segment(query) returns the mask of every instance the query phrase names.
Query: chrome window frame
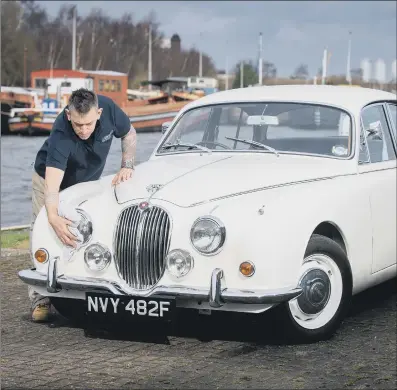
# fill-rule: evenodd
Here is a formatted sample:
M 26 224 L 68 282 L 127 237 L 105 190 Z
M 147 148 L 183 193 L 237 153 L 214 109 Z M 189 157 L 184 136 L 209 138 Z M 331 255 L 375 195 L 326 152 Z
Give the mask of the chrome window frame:
M 159 153 L 160 150 L 170 136 L 179 122 L 188 112 L 202 108 L 209 108 L 225 105 L 231 106 L 231 105 L 254 104 L 297 104 L 322 107 L 340 110 L 349 116 L 351 127 L 351 150 L 349 156 L 345 157 L 341 157 L 322 154 L 307 153 L 286 151 L 278 151 L 279 154 L 296 155 L 326 158 L 338 160 L 354 160 L 356 157 L 357 129 L 355 117 L 352 112 L 345 108 L 337 105 L 331 104 L 308 101 L 303 102 L 301 101 L 286 100 L 280 101 L 264 100 L 262 101 L 242 101 L 222 102 L 210 104 L 199 105 L 184 111 L 170 127 L 158 146 L 155 149 L 154 156 L 159 157 L 172 155 L 198 153 L 205 153 L 201 150 L 197 150 L 171 151 L 163 153 Z M 253 150 L 249 149 L 245 150 L 225 150 L 214 150 L 210 153 L 269 153 L 264 150 Z
M 377 101 L 379 102 L 374 102 L 367 105 L 362 108 L 360 112 L 360 133 L 359 142 L 361 142 L 361 132 L 364 138 L 367 152 L 368 160 L 364 161 L 359 160 L 358 163 L 360 165 L 386 163 L 392 161 L 397 161 L 397 146 L 395 137 L 392 131 L 393 126 L 392 124 L 391 115 L 387 106 L 389 104 L 397 104 L 392 101 Z M 367 137 L 365 131 L 365 127 L 363 121 L 363 112 L 366 110 L 380 105 L 384 114 L 387 125 L 387 129 L 384 131 L 388 131 L 391 140 L 395 158 L 384 161 L 380 161 L 374 162 L 371 161 L 371 156 L 370 151 L 368 146 Z
M 391 105 L 396 107 L 396 111 L 397 109 L 397 101 L 395 102 L 386 102 L 385 105 L 385 110 L 390 124 L 391 124 L 390 128 L 395 130 L 391 132 L 392 136 L 392 141 L 393 141 L 395 145 L 396 152 L 397 154 L 397 119 L 393 119 L 392 113 L 390 109 L 390 107 Z

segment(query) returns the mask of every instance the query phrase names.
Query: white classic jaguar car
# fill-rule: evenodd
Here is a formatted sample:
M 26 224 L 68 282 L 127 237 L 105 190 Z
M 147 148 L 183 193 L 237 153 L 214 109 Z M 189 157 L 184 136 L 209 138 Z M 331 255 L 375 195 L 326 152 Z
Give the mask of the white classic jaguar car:
M 308 342 L 325 339 L 333 335 L 346 314 L 353 295 L 396 276 L 396 95 L 378 90 L 337 86 L 301 86 L 268 86 L 229 90 L 204 97 L 185 106 L 171 123 L 166 124 L 163 136 L 148 161 L 138 165 L 132 179 L 115 187 L 111 186 L 112 175 L 95 182 L 78 184 L 61 193 L 61 201 L 78 212 L 77 230 L 83 240 L 78 248 L 70 251 L 62 245 L 47 222 L 45 207 L 41 210 L 34 227 L 31 243 L 33 268 L 20 271 L 19 277 L 43 295 L 50 296 L 54 305 L 63 315 L 74 316 L 78 301 L 90 318 L 141 319 L 158 321 L 171 320 L 175 310 L 194 309 L 207 314 L 217 310 L 260 314 L 270 309 L 283 313 L 281 325 L 287 334 Z

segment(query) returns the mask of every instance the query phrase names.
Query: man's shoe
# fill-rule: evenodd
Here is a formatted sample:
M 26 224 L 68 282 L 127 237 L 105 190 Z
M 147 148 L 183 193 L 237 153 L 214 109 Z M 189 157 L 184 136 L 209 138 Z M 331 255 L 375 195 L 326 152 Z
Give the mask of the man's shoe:
M 45 322 L 49 320 L 50 312 L 50 304 L 46 303 L 43 303 L 36 305 L 32 312 L 32 321 L 37 322 Z

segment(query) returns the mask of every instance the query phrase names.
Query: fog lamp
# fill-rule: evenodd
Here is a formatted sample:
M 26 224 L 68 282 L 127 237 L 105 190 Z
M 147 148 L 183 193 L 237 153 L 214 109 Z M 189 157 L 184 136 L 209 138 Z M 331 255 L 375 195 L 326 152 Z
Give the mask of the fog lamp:
M 84 253 L 84 260 L 86 265 L 90 270 L 95 271 L 102 271 L 110 264 L 112 256 L 109 249 L 101 244 L 96 243 L 88 246 Z
M 178 278 L 187 275 L 193 267 L 193 257 L 187 251 L 180 249 L 175 249 L 170 252 L 167 256 L 166 261 L 166 265 L 169 272 L 174 276 Z
M 240 264 L 239 269 L 240 273 L 244 276 L 249 277 L 253 275 L 255 271 L 255 267 L 254 266 L 251 262 L 247 261 Z
M 45 249 L 41 248 L 36 251 L 34 255 L 35 260 L 42 264 L 46 262 L 49 258 L 48 252 Z

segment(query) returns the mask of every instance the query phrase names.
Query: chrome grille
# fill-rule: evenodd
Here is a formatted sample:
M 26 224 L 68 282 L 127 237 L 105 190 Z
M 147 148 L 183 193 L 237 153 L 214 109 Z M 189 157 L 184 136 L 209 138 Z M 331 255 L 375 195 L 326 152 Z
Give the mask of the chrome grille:
M 138 206 L 134 205 L 123 210 L 119 217 L 114 238 L 114 251 L 115 261 L 119 274 L 129 286 L 135 289 L 145 290 L 155 285 L 162 276 L 165 268 L 165 258 L 168 250 L 170 230 L 170 221 L 166 212 L 160 208 L 155 206 L 140 210 Z

